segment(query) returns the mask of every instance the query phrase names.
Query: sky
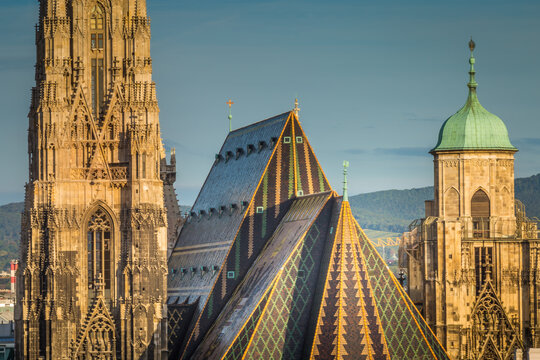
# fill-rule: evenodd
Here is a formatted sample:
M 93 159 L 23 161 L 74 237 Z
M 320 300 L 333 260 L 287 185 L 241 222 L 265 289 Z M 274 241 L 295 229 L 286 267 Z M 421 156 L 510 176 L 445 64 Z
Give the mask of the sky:
M 237 128 L 291 110 L 296 96 L 300 103 L 300 121 L 332 186 L 341 193 L 342 161 L 349 160 L 349 194 L 428 186 L 433 184 L 433 163 L 428 151 L 435 145 L 440 127 L 445 120 L 461 108 L 467 95 L 469 39 L 472 35 L 477 45 L 475 53 L 479 100 L 485 108 L 502 118 L 507 125 L 512 143 L 521 150 L 516 155 L 516 178 L 540 173 L 540 22 L 540 2 L 520 0 L 407 0 L 297 0 L 275 1 L 239 0 L 147 0 L 152 26 L 153 77 L 157 84 L 162 136 L 167 150 L 175 146 L 177 155 L 177 193 L 180 204 L 192 204 L 228 132 L 227 99 L 233 99 L 233 127 Z M 0 204 L 23 200 L 24 185 L 27 180 L 27 136 L 30 90 L 34 83 L 34 25 L 37 21 L 38 3 L 34 0 L 5 0 L 0 2 L 0 107 Z

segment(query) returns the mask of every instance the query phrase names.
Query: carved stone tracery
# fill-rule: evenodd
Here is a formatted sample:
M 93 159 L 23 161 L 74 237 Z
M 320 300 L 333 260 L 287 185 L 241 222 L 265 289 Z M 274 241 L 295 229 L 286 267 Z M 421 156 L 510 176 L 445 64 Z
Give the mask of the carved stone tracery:
M 28 149 L 29 153 L 29 182 L 26 187 L 25 210 L 22 218 L 21 257 L 17 295 L 16 328 L 16 357 L 31 360 L 129 358 L 160 358 L 166 351 L 164 328 L 165 316 L 156 311 L 134 313 L 139 304 L 148 309 L 162 309 L 166 291 L 166 273 L 158 267 L 166 265 L 166 221 L 160 167 L 165 152 L 160 135 L 159 112 L 150 54 L 150 23 L 146 16 L 146 3 L 120 0 L 87 0 L 83 1 L 39 0 L 40 11 L 36 35 L 37 50 L 36 83 L 32 91 L 29 119 Z M 93 304 L 98 292 L 91 278 L 102 272 L 104 277 L 103 301 Z M 121 275 L 127 264 L 135 264 L 141 272 L 136 284 L 130 271 Z M 144 336 L 135 337 L 141 331 L 133 326 L 145 323 Z M 98 221 L 104 211 L 111 217 L 105 222 Z M 110 261 L 110 277 L 106 273 L 105 261 Z M 102 255 L 110 244 L 111 258 Z M 100 270 L 89 273 L 90 266 Z M 88 253 L 96 255 L 89 262 Z M 88 250 L 89 245 L 94 246 L 93 252 Z M 110 236 L 109 243 L 102 240 Z
M 502 305 L 496 293 L 490 278 L 488 278 L 483 287 L 482 291 L 479 295 L 472 314 L 472 327 L 469 335 L 472 348 L 475 359 L 488 360 L 496 359 L 497 360 L 510 359 L 515 349 L 524 347 L 519 334 L 514 327 Z
M 95 302 L 85 318 L 84 323 L 78 336 L 72 347 L 73 358 L 79 360 L 103 360 L 116 359 L 115 325 L 102 296 L 98 296 L 95 300 Z

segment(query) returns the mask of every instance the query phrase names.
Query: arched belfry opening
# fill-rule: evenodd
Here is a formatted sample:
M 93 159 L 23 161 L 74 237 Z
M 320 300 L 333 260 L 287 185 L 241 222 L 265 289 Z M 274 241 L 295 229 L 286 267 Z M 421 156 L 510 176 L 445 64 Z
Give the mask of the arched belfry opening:
M 490 216 L 490 200 L 488 196 L 484 191 L 480 189 L 473 196 L 471 200 L 471 215 L 473 223 L 473 238 L 490 238 L 490 224 L 489 220 Z
M 113 247 L 113 223 L 111 217 L 103 208 L 99 207 L 89 218 L 87 225 L 87 257 L 88 279 L 88 295 L 90 300 L 96 296 L 96 290 L 99 279 L 103 279 L 103 285 L 104 295 L 106 299 L 110 299 L 111 293 L 112 275 L 114 274 L 112 261 L 114 258 L 112 253 Z

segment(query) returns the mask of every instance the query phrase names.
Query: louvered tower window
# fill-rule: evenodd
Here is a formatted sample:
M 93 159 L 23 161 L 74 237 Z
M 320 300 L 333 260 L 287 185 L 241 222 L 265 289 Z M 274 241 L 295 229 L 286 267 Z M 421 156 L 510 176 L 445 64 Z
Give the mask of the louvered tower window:
M 105 90 L 105 72 L 104 68 L 105 37 L 105 14 L 104 10 L 101 6 L 96 4 L 92 10 L 90 20 L 90 32 L 91 64 L 92 108 L 95 116 L 98 116 L 103 105 Z
M 490 200 L 487 194 L 482 190 L 478 190 L 472 198 L 471 203 L 471 213 L 473 225 L 473 238 L 490 238 L 490 225 L 489 221 L 490 213 Z

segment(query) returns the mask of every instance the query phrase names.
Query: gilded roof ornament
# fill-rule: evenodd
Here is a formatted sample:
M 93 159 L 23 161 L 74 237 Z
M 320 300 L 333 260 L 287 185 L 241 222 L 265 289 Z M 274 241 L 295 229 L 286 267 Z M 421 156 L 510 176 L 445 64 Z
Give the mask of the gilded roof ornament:
M 231 111 L 232 105 L 235 103 L 230 99 L 225 103 L 228 105 L 229 111 L 228 117 L 229 121 L 229 132 L 233 131 L 232 130 L 232 109 Z
M 293 111 L 298 118 L 299 115 L 299 111 L 300 111 L 298 98 L 295 98 L 295 105 L 293 109 Z
M 469 47 L 471 52 L 473 52 L 476 46 L 475 42 L 473 40 L 471 35 L 471 38 L 469 42 Z

